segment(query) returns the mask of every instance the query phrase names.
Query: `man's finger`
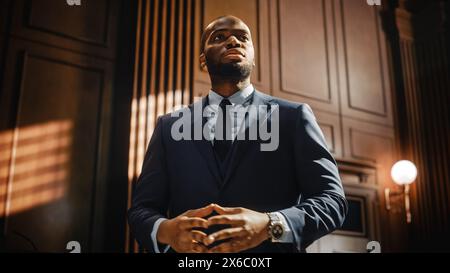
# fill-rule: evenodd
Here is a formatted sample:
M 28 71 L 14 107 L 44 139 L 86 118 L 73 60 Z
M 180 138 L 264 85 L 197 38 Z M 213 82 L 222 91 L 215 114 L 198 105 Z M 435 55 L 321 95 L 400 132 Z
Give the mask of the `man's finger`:
M 191 246 L 191 248 L 192 252 L 197 253 L 206 253 L 208 252 L 208 248 L 203 245 L 202 245 L 198 243 L 193 242 Z
M 238 207 L 223 207 L 219 205 L 215 204 L 214 203 L 213 207 L 215 211 L 219 214 L 235 214 L 240 213 L 242 212 L 242 208 Z
M 245 224 L 245 220 L 240 217 L 236 215 L 219 215 L 215 216 L 208 218 L 208 224 L 209 226 L 213 225 L 217 225 L 226 224 L 234 226 L 241 226 Z
M 214 208 L 214 206 L 215 205 L 211 204 L 210 205 L 200 208 L 187 211 L 184 215 L 188 216 L 189 217 L 199 217 L 201 218 L 209 215 L 213 212 Z
M 196 230 L 190 230 L 192 231 L 188 232 L 189 239 L 192 241 L 193 240 L 200 243 L 204 243 L 204 242 L 207 237 L 207 235 L 203 232 Z
M 214 253 L 234 253 L 239 252 L 245 250 L 249 248 L 244 241 L 242 241 L 238 238 L 235 239 L 218 245 L 210 249 L 209 248 L 209 252 Z
M 205 239 L 204 244 L 209 245 L 215 241 L 218 241 L 236 237 L 245 237 L 249 235 L 248 231 L 242 227 L 237 227 L 239 228 L 230 228 L 221 230 L 210 235 Z
M 181 219 L 179 227 L 182 229 L 190 229 L 198 227 L 207 228 L 208 228 L 208 221 L 202 218 L 196 217 L 187 217 Z

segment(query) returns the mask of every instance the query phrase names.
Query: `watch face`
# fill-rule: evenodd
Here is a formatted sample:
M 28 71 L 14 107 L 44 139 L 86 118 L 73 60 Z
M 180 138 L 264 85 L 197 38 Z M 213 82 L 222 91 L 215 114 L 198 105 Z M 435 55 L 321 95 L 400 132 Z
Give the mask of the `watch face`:
M 281 224 L 276 224 L 272 227 L 271 234 L 272 232 L 272 237 L 275 239 L 280 239 L 282 236 L 284 232 L 283 228 Z

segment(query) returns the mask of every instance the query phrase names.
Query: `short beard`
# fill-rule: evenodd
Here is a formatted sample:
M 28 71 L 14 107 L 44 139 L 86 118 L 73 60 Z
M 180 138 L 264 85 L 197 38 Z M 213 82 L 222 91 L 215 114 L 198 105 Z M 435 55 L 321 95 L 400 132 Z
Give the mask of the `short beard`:
M 228 63 L 224 64 L 220 64 L 208 65 L 207 63 L 208 70 L 211 75 L 217 76 L 223 78 L 229 79 L 240 80 L 245 79 L 249 77 L 252 71 L 252 66 L 248 64 L 231 63 Z

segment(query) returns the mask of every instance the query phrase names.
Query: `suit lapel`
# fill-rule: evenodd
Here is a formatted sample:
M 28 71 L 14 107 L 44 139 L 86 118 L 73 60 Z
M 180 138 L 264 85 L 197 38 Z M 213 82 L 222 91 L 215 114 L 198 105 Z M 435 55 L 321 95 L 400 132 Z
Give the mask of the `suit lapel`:
M 250 147 L 250 146 L 259 144 L 259 141 L 255 140 L 235 140 L 235 144 L 233 146 L 230 163 L 225 176 L 224 183 L 222 184 L 222 188 L 228 183 L 242 158 L 246 153 Z M 248 135 L 250 126 L 257 126 L 258 118 L 263 120 L 263 122 L 269 122 L 267 121 L 270 116 L 267 112 L 261 111 L 259 106 L 264 105 L 269 105 L 270 99 L 263 94 L 255 90 L 253 96 L 253 100 L 251 104 L 252 105 L 257 107 L 258 114 L 255 118 L 246 117 L 246 123 L 245 121 L 244 125 L 246 126 L 245 131 L 246 135 Z M 247 121 L 247 118 L 251 119 Z
M 201 140 L 196 140 L 192 137 L 195 146 L 200 153 L 207 164 L 208 168 L 215 179 L 218 186 L 222 185 L 221 181 L 220 172 L 215 159 L 214 152 L 211 142 L 205 139 L 202 134 Z M 194 129 L 197 124 L 201 122 L 201 129 L 203 134 L 203 128 L 207 121 L 207 117 L 203 117 L 203 111 L 207 104 L 208 103 L 207 96 L 202 98 L 202 101 L 196 103 L 201 103 L 201 111 L 202 111 L 200 115 L 193 115 L 191 127 L 192 129 L 192 134 L 194 134 Z M 196 106 L 194 103 L 194 109 Z M 196 110 L 192 111 L 193 112 Z

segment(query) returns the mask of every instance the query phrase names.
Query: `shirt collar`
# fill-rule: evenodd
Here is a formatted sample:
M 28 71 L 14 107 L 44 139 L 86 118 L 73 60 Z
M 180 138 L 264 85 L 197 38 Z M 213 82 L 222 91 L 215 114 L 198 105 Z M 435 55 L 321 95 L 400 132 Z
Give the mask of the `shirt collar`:
M 254 90 L 252 83 L 245 88 L 233 94 L 232 96 L 228 97 L 229 100 L 233 105 L 238 104 L 243 104 L 248 96 L 252 94 Z M 223 98 L 225 97 L 223 97 L 217 93 L 212 90 L 211 89 L 208 95 L 209 104 L 215 105 L 219 105 Z

